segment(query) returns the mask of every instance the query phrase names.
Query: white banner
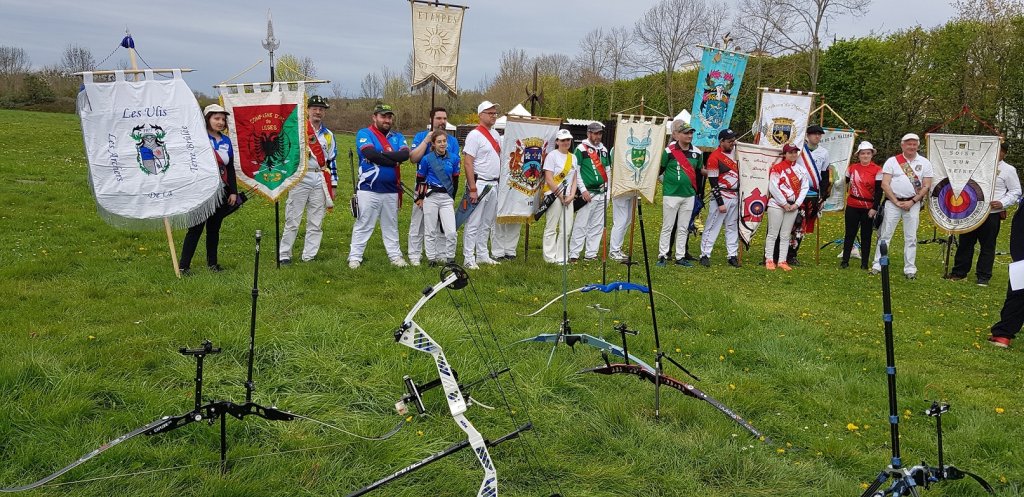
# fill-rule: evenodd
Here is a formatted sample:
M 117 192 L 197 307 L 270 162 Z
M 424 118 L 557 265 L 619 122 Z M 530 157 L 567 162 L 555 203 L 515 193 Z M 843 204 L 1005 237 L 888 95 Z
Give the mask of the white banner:
M 86 153 L 89 164 L 89 178 L 101 217 L 110 224 L 118 227 L 161 228 L 165 218 L 176 228 L 190 227 L 207 219 L 221 202 L 223 189 L 218 167 L 198 103 L 178 70 L 174 72 L 173 78 L 156 80 L 152 71 L 145 71 L 145 79 L 135 82 L 126 81 L 123 71 L 116 71 L 114 82 L 94 82 L 91 71 L 84 74 L 84 98 L 79 97 L 79 109 Z
M 757 120 L 754 125 L 755 140 L 756 144 L 781 148 L 787 142 L 799 147 L 802 146 L 808 125 L 814 93 L 810 93 L 781 90 L 762 89 L 761 102 Z
M 619 115 L 616 130 L 612 163 L 611 194 L 613 198 L 636 192 L 651 204 L 654 200 L 661 159 L 665 149 L 665 136 L 663 129 L 666 119 L 659 117 Z
M 739 235 L 748 248 L 753 235 L 762 221 L 767 209 L 769 197 L 768 187 L 769 183 L 769 171 L 774 164 L 781 160 L 779 148 L 737 142 L 735 146 L 739 173 Z
M 559 128 L 560 120 L 509 115 L 507 121 L 502 143 L 501 172 L 498 188 L 497 218 L 499 223 L 507 224 L 533 222 L 533 214 L 537 211 L 541 188 L 544 183 L 543 161 L 549 151 L 555 148 L 555 135 Z
M 933 219 L 938 228 L 954 234 L 972 231 L 985 221 L 990 211 L 990 203 L 993 199 L 998 163 L 999 138 L 995 136 L 928 134 L 926 138 L 927 142 L 928 158 L 934 167 L 934 176 L 928 206 Z
M 830 196 L 826 199 L 822 209 L 823 212 L 833 212 L 842 211 L 845 206 L 845 191 L 846 187 L 845 178 L 846 172 L 850 163 L 856 139 L 854 130 L 826 128 L 820 146 L 824 147 L 829 152 L 829 168 L 832 187 Z
M 434 5 L 427 3 L 412 1 L 413 68 L 412 89 L 422 88 L 434 80 L 452 94 L 456 93 L 457 72 L 463 19 L 465 7 L 449 5 Z

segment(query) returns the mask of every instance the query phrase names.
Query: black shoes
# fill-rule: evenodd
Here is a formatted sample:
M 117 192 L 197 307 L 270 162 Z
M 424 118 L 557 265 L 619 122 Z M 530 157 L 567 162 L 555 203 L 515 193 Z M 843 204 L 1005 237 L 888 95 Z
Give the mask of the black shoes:
M 699 264 L 704 267 L 710 267 L 710 261 L 709 257 L 705 256 L 701 256 L 699 260 Z
M 212 264 L 214 265 L 209 265 L 208 268 L 211 272 L 219 273 L 224 271 L 224 268 L 218 264 Z
M 977 280 L 977 285 L 982 287 L 986 287 L 989 286 L 989 278 L 983 278 L 979 277 Z
M 739 259 L 735 256 L 731 256 L 733 257 L 728 257 L 727 261 L 730 266 L 737 268 L 741 267 L 741 265 L 738 260 Z
M 849 266 L 849 262 L 844 260 L 844 261 L 841 262 L 840 267 L 842 269 L 847 269 Z
M 664 257 L 659 257 L 657 262 L 656 265 L 656 266 L 661 267 L 665 267 L 666 265 L 666 258 Z
M 282 259 L 279 261 L 279 265 L 284 266 L 289 265 L 292 263 L 291 259 Z

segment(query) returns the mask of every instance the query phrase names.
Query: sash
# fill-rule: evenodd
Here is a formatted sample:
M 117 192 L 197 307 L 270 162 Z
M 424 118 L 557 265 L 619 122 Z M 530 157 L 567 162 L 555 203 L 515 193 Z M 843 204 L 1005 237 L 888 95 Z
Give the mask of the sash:
M 334 192 L 331 186 L 331 173 L 329 168 L 326 164 L 326 155 L 323 147 L 319 140 L 317 132 L 312 125 L 307 119 L 307 141 L 308 149 L 320 168 L 326 184 L 325 193 L 328 199 L 328 204 L 332 204 L 331 200 L 335 197 Z
M 210 138 L 211 144 L 213 147 L 214 155 L 216 159 L 221 179 L 226 186 L 228 182 L 226 164 L 221 157 L 216 146 L 215 140 L 211 135 Z
M 801 181 L 799 177 L 792 168 L 794 164 L 790 164 L 789 166 L 785 168 L 783 172 L 788 180 L 794 194 L 794 198 L 790 200 L 795 203 L 798 193 L 802 186 Z
M 805 143 L 802 148 L 804 149 L 801 153 L 804 165 L 807 169 L 811 180 L 810 190 L 818 193 L 819 189 L 820 174 L 818 171 L 817 167 L 810 150 Z
M 371 124 L 368 128 L 373 134 L 381 145 L 383 152 L 392 152 L 393 148 L 385 135 L 378 130 L 375 125 Z M 399 186 L 401 186 L 401 171 L 400 164 L 395 165 L 396 181 Z M 402 204 L 403 188 L 398 188 L 398 207 L 401 208 Z
M 916 190 L 922 185 L 919 176 L 915 172 L 903 154 L 899 154 L 894 157 L 907 177 L 910 178 L 916 194 Z
M 670 152 L 681 168 L 686 174 L 690 181 L 692 187 L 696 190 L 697 186 L 696 178 L 696 174 L 687 157 L 683 153 L 677 143 L 673 143 L 673 145 L 669 147 Z
M 490 143 L 497 155 L 500 157 L 501 153 L 501 148 L 499 144 L 495 140 L 491 134 L 489 129 L 482 125 L 478 125 L 475 129 L 481 133 Z
M 564 180 L 567 175 L 571 172 L 572 166 L 573 154 L 568 152 L 567 157 L 564 165 L 562 170 L 553 177 L 556 183 L 560 185 Z M 546 181 L 543 190 L 545 193 L 549 193 L 550 189 Z
M 607 173 L 596 148 L 588 146 L 584 144 L 587 151 L 589 157 L 595 169 L 603 180 L 606 185 L 608 181 Z
M 442 159 L 435 154 L 433 156 L 434 160 L 430 161 L 429 166 L 434 174 L 450 196 L 452 196 L 454 192 L 452 181 L 450 176 L 445 169 L 444 165 L 441 160 Z

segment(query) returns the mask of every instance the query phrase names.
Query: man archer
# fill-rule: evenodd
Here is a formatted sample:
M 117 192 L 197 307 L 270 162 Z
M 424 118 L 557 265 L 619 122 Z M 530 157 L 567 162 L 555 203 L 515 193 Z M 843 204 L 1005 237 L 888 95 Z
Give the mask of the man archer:
M 584 184 L 583 200 L 587 202 L 576 214 L 569 251 L 571 262 L 575 262 L 583 251 L 585 260 L 591 261 L 597 259 L 606 222 L 606 203 L 608 183 L 608 168 L 612 167 L 609 151 L 602 142 L 604 126 L 601 122 L 591 122 L 587 128 L 587 139 L 580 143 L 574 152 L 576 162 L 580 169 L 580 176 Z
M 487 100 L 478 105 L 479 125 L 467 135 L 464 145 L 464 169 L 467 187 L 466 200 L 476 205 L 466 221 L 463 242 L 464 266 L 468 269 L 479 269 L 478 263 L 496 265 L 500 263 L 491 257 L 488 248 L 488 239 L 492 232 L 496 233 L 497 201 L 497 194 L 490 191 L 497 188 L 500 172 L 500 135 L 493 129 L 498 113 L 498 105 Z M 493 247 L 498 240 L 492 239 L 492 248 L 502 250 L 501 256 L 505 257 L 506 246 Z
M 702 153 L 692 145 L 695 129 L 686 122 L 679 120 L 671 122 L 671 135 L 674 141 L 667 147 L 661 163 L 663 208 L 663 219 L 659 242 L 658 266 L 665 266 L 670 256 L 669 252 L 673 228 L 676 230 L 675 243 L 675 264 L 688 267 L 693 266 L 685 257 L 685 253 L 691 216 L 694 210 L 697 183 L 702 163 Z
M 794 223 L 790 240 L 790 246 L 787 256 L 787 263 L 792 266 L 800 265 L 797 254 L 805 235 L 813 233 L 823 204 L 830 194 L 831 186 L 828 150 L 820 145 L 825 130 L 819 125 L 812 125 L 806 130 L 804 143 L 798 161 L 798 167 L 804 167 L 806 174 L 810 181 L 810 187 L 803 203 L 799 206 L 797 219 Z M 779 249 L 776 241 L 774 253 L 777 260 Z
M 322 222 L 327 210 L 333 208 L 333 190 L 331 186 L 331 171 L 335 169 L 336 145 L 333 133 L 324 126 L 322 121 L 329 106 L 327 100 L 318 95 L 313 95 L 307 101 L 308 124 L 306 130 L 309 154 L 305 176 L 289 191 L 285 207 L 285 220 L 279 248 L 281 264 L 291 264 L 292 251 L 304 210 L 306 214 L 306 232 L 301 261 L 312 261 L 318 253 L 322 238 Z
M 930 191 L 934 174 L 932 165 L 929 160 L 918 153 L 920 140 L 917 134 L 907 133 L 901 140 L 902 153 L 886 160 L 882 170 L 883 176 L 881 185 L 887 200 L 884 205 L 882 223 L 879 229 L 878 244 L 883 242 L 889 243 L 899 222 L 903 221 L 904 251 L 904 273 L 906 278 L 911 280 L 916 279 L 916 262 L 917 232 L 919 224 L 921 206 Z M 878 274 L 881 268 L 879 251 L 876 246 L 874 262 L 870 274 Z
M 702 235 L 700 264 L 705 267 L 710 267 L 710 256 L 720 231 L 724 223 L 728 265 L 739 268 L 738 254 L 739 242 L 737 207 L 739 179 L 737 163 L 735 157 L 735 144 L 738 137 L 733 130 L 726 128 L 719 133 L 720 146 L 710 154 L 705 170 L 712 190 L 713 204 L 709 208 L 705 229 Z

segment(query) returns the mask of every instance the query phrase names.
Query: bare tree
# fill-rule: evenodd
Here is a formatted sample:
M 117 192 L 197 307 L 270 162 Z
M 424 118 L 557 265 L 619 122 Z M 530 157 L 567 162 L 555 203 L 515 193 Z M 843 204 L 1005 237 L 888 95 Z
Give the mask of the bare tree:
M 31 62 L 25 50 L 19 47 L 0 45 L 0 75 L 6 76 L 25 73 L 31 71 Z
M 574 74 L 574 69 L 573 61 L 568 55 L 558 53 L 554 54 L 546 54 L 535 57 L 534 62 L 540 75 L 557 77 L 565 86 L 576 86 L 578 83 L 578 79 Z
M 532 77 L 532 65 L 524 50 L 520 49 L 511 49 L 502 52 L 499 58 L 499 66 L 498 73 L 489 87 L 487 92 L 490 99 L 496 102 L 517 102 L 524 97 L 524 90 Z
M 708 0 L 663 0 L 649 9 L 635 24 L 633 33 L 637 43 L 641 49 L 637 53 L 636 61 L 639 66 L 651 72 L 664 72 L 666 98 L 670 115 L 675 112 L 673 97 L 673 80 L 676 69 L 684 63 L 695 59 L 697 51 L 695 44 L 707 41 L 710 25 L 715 22 L 715 14 Z
M 808 74 L 811 82 L 811 91 L 816 90 L 823 37 L 828 34 L 828 17 L 843 15 L 861 16 L 866 12 L 872 0 L 774 0 L 770 2 L 755 1 L 745 2 L 741 5 L 743 15 L 766 22 L 770 25 L 774 36 L 774 42 L 782 51 L 807 52 L 809 56 Z M 779 15 L 780 9 L 785 15 Z
M 361 93 L 361 98 L 378 99 L 382 97 L 384 84 L 377 73 L 368 73 L 363 78 L 360 85 Z
M 330 86 L 330 96 L 332 100 L 340 100 L 344 98 L 344 94 L 343 89 L 341 83 L 337 82 L 333 82 Z
M 739 11 L 744 14 L 736 17 L 732 25 L 731 34 L 738 48 L 748 51 L 756 56 L 773 56 L 781 50 L 777 42 L 779 29 L 789 30 L 793 18 L 774 0 L 741 0 L 738 6 Z M 757 15 L 747 15 L 752 13 L 757 13 Z
M 317 73 L 317 69 L 312 58 L 308 57 L 300 57 L 290 54 L 283 54 L 277 59 L 275 69 L 276 79 L 282 81 L 295 81 L 312 79 L 316 77 Z
M 970 20 L 991 23 L 1008 20 L 1014 17 L 1024 15 L 1024 1 L 1020 0 L 954 0 L 951 4 L 957 11 L 957 20 Z
M 607 56 L 607 76 L 611 81 L 611 91 L 609 99 L 609 114 L 614 113 L 615 89 L 615 82 L 626 74 L 632 55 L 632 50 L 634 43 L 633 35 L 631 30 L 621 26 L 610 29 L 605 33 L 603 43 L 605 52 Z
M 608 71 L 607 67 L 608 54 L 605 43 L 606 35 L 604 29 L 599 27 L 588 32 L 579 42 L 579 51 L 574 58 L 574 64 L 584 84 L 589 85 L 599 83 L 605 78 Z
M 68 74 L 73 73 L 93 70 L 96 65 L 96 61 L 88 48 L 77 44 L 68 44 L 65 48 L 58 66 L 61 71 Z

